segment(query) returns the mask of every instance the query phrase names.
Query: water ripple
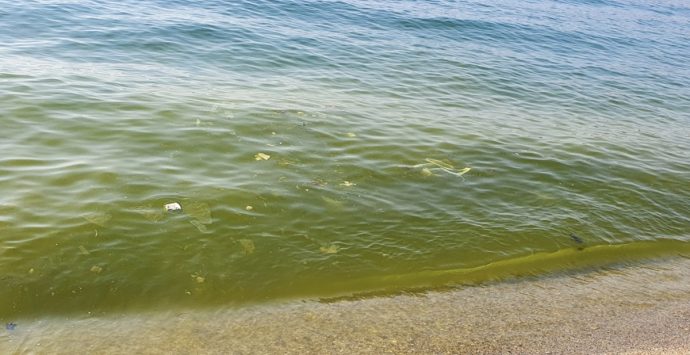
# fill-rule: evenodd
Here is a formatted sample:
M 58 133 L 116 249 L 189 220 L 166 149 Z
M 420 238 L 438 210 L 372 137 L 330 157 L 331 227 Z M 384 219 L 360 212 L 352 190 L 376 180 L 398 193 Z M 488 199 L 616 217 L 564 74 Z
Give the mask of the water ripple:
M 416 2 L 347 0 L 334 2 L 242 1 L 148 1 L 0 2 L 0 217 L 0 298 L 12 301 L 0 306 L 0 317 L 12 315 L 258 302 L 279 298 L 423 285 L 437 282 L 465 282 L 466 271 L 530 260 L 529 270 L 549 270 L 570 265 L 598 265 L 603 259 L 624 260 L 687 249 L 690 221 L 688 97 L 690 84 L 687 5 L 638 1 L 574 1 L 486 4 L 469 1 Z M 169 214 L 162 206 L 177 201 L 183 212 Z M 649 252 L 622 252 L 618 245 L 636 246 Z M 528 255 L 547 255 L 533 263 Z

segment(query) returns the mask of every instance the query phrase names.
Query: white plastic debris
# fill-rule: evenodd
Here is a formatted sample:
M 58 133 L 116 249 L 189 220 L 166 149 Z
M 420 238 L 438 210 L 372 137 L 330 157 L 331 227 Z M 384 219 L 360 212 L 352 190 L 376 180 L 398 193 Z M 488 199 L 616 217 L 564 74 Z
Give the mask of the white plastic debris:
M 456 176 L 461 177 L 472 169 L 470 167 L 466 167 L 462 169 L 458 169 L 448 162 L 430 158 L 426 158 L 426 163 L 418 164 L 412 167 L 415 168 L 422 168 L 421 174 L 426 177 L 435 175 L 434 172 L 440 170 L 452 175 Z
M 166 211 L 170 212 L 181 211 L 182 209 L 181 205 L 179 203 L 175 202 L 173 203 L 165 204 L 164 207 Z

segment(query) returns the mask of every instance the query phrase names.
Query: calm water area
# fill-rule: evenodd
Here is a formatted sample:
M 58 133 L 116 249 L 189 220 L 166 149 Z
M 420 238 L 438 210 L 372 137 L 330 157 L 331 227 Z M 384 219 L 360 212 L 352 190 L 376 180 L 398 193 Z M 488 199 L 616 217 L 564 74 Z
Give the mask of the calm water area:
M 97 315 L 146 310 L 233 307 L 291 299 L 331 297 L 478 282 L 676 254 L 690 255 L 690 4 L 685 1 L 605 0 L 405 1 L 180 1 L 0 1 L 0 320 L 58 315 Z M 182 211 L 166 212 L 164 205 L 178 202 Z

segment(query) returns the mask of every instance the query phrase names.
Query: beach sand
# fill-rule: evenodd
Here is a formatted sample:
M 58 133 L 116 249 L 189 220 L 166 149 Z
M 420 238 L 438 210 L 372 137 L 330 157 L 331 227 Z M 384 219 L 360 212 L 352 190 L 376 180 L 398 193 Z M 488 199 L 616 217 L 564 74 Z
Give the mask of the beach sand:
M 303 301 L 225 310 L 189 310 L 75 319 L 51 318 L 36 320 L 17 320 L 16 330 L 2 330 L 0 337 L 0 353 L 109 353 L 166 354 L 170 353 L 251 354 L 271 353 L 292 354 L 368 353 L 373 354 L 396 353 L 450 354 L 509 353 L 526 354 L 539 353 L 576 354 L 610 353 L 643 354 L 690 354 L 690 259 L 680 258 L 611 267 L 595 271 L 584 271 L 413 294 L 327 302 Z

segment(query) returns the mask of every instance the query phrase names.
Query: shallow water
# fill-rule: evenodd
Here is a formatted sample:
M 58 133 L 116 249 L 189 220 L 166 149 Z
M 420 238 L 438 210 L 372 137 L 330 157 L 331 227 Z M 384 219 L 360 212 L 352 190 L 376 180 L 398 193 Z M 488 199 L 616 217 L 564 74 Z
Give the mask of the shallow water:
M 222 2 L 160 1 L 0 1 L 0 192 L 0 318 L 67 313 L 95 314 L 146 309 L 248 304 L 284 298 L 320 296 L 468 281 L 468 270 L 529 260 L 519 273 L 535 273 L 608 260 L 616 262 L 663 254 L 687 253 L 690 248 L 690 66 L 690 6 L 681 2 L 611 1 L 503 2 L 499 5 L 467 1 Z M 471 282 L 507 276 L 511 268 L 488 268 Z M 167 214 L 162 206 L 177 201 L 184 211 Z
M 342 353 L 355 354 L 446 354 L 469 353 L 476 354 L 517 353 L 602 353 L 685 354 L 690 346 L 687 336 L 690 298 L 690 259 L 674 258 L 641 263 L 624 267 L 607 267 L 585 272 L 566 272 L 554 277 L 527 278 L 514 282 L 486 283 L 480 286 L 447 289 L 442 292 L 427 292 L 326 303 L 306 300 L 230 309 L 222 307 L 211 309 L 147 311 L 98 317 L 51 316 L 30 320 L 18 319 L 12 331 L 0 331 L 0 353 L 72 354 L 77 353 L 133 353 L 137 354 L 206 353 L 253 354 L 257 353 L 304 354 Z

